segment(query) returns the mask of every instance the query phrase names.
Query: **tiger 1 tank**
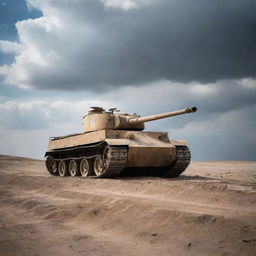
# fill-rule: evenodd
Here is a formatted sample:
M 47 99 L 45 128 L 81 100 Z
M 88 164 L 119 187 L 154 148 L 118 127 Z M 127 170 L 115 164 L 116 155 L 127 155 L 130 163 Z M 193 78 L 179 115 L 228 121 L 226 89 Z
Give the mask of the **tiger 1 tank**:
M 144 123 L 150 121 L 198 111 L 196 107 L 192 107 L 172 112 L 170 112 L 144 117 L 134 114 L 119 113 L 116 108 L 112 108 L 107 111 L 100 107 L 91 107 L 91 109 L 83 119 L 83 124 L 84 132 L 70 135 L 50 138 L 47 151 L 45 154 L 47 171 L 53 175 L 58 175 L 62 177 L 69 176 L 97 177 L 104 178 L 116 177 L 126 173 L 138 170 L 143 170 L 143 174 L 150 175 L 153 171 L 156 175 L 170 177 L 177 177 L 186 169 L 190 162 L 191 156 L 187 142 L 183 140 L 173 140 L 169 138 L 167 132 L 156 132 L 144 131 Z

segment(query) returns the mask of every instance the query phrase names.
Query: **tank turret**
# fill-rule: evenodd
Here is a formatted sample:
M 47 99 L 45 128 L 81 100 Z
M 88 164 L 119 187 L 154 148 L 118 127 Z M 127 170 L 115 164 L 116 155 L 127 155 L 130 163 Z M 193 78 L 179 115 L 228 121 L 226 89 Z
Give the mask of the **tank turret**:
M 136 114 L 119 114 L 117 109 L 113 108 L 109 109 L 109 111 L 106 111 L 102 108 L 98 107 L 90 107 L 93 108 L 89 112 L 84 118 L 84 123 L 83 121 L 84 128 L 84 132 L 88 132 L 105 129 L 124 130 L 135 130 L 139 131 L 144 130 L 144 123 L 147 122 L 165 118 L 183 114 L 195 112 L 197 111 L 196 106 L 176 111 L 159 114 L 145 117 L 141 117 Z

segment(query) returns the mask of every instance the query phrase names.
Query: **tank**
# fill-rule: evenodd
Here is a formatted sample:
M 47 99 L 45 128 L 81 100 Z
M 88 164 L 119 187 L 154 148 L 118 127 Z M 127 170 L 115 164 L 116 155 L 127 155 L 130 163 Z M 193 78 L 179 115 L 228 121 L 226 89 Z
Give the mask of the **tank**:
M 153 175 L 171 177 L 177 177 L 188 167 L 191 157 L 187 142 L 183 140 L 174 140 L 170 139 L 167 132 L 158 132 L 144 131 L 145 123 L 156 120 L 198 111 L 196 107 L 192 107 L 172 112 L 169 112 L 145 117 L 141 117 L 135 113 L 134 114 L 120 113 L 116 108 L 112 108 L 107 111 L 100 107 L 92 107 L 87 115 L 83 117 L 83 132 L 81 133 L 57 137 L 52 137 L 49 139 L 48 148 L 45 154 L 47 171 L 53 175 L 58 175 L 62 177 L 69 176 L 75 176 L 107 178 L 117 177 L 124 174 L 136 174 L 141 172 L 145 175 Z

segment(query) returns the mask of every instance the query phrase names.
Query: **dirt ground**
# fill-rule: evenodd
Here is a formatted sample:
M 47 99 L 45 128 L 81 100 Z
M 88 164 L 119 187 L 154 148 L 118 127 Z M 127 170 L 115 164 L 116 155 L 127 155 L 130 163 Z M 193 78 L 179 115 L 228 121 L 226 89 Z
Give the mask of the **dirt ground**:
M 84 255 L 88 256 L 107 255 L 151 256 L 178 255 L 256 255 L 256 162 L 193 162 L 183 175 L 175 179 L 167 179 L 151 177 L 126 177 L 115 179 L 101 179 L 63 178 L 51 176 L 46 170 L 43 161 L 16 157 L 0 156 L 0 256 L 7 256 L 12 255 L 19 256 Z

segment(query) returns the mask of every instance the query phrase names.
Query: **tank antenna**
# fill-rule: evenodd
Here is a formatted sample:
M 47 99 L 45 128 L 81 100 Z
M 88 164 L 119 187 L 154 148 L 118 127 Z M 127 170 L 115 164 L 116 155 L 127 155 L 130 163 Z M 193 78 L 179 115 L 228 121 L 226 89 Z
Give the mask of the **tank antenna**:
M 114 99 L 114 103 L 117 108 L 117 88 L 116 85 L 114 91 L 115 89 L 114 93 L 115 93 Z

